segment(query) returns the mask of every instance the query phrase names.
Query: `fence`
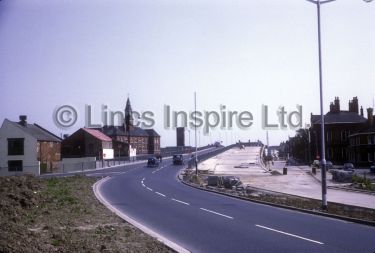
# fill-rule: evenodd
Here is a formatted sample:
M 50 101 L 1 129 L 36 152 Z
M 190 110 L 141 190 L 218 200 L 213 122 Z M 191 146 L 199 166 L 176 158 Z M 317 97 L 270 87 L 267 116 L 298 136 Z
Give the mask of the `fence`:
M 144 155 L 138 155 L 134 157 L 118 157 L 114 159 L 108 160 L 97 160 L 93 158 L 95 160 L 89 161 L 69 162 L 57 161 L 59 162 L 41 163 L 39 165 L 29 166 L 23 166 L 22 170 L 18 171 L 8 171 L 8 167 L 0 167 L 0 175 L 3 176 L 19 175 L 24 174 L 31 174 L 35 175 L 46 174 L 65 173 L 74 172 L 80 172 L 93 170 L 127 164 L 138 161 L 144 161 L 151 157 L 156 156 L 152 154 L 146 154 Z M 210 152 L 203 154 L 198 155 L 199 162 L 203 161 L 219 154 L 235 146 L 235 144 L 226 147 L 220 148 Z M 161 152 L 162 157 L 170 157 L 176 154 L 187 154 L 195 151 L 195 148 L 185 148 L 183 149 L 165 150 Z M 199 151 L 215 147 L 214 145 L 209 145 L 202 147 L 198 148 Z
M 39 175 L 40 173 L 40 165 L 38 164 L 39 165 L 28 166 L 24 166 L 21 168 L 16 169 L 18 170 L 13 170 L 9 171 L 9 167 L 0 167 L 0 176 L 16 176 L 26 174 Z

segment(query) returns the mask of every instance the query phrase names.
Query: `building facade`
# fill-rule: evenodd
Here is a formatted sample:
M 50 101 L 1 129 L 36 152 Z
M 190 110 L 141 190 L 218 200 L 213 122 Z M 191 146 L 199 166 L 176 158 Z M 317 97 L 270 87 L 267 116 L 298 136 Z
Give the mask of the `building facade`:
M 373 108 L 367 108 L 367 123 L 365 127 L 354 133 L 349 136 L 349 140 L 350 144 L 349 149 L 349 160 L 357 166 L 369 166 L 374 164 L 375 160 L 375 128 L 374 121 Z
M 177 145 L 178 147 L 185 146 L 185 128 L 183 127 L 177 127 L 176 129 L 176 133 Z
M 351 160 L 349 145 L 350 145 L 349 136 L 366 126 L 367 121 L 364 117 L 362 107 L 359 111 L 358 98 L 354 96 L 353 100 L 349 101 L 349 111 L 341 110 L 340 105 L 340 101 L 338 97 L 336 97 L 333 103 L 330 104 L 330 111 L 324 115 L 325 125 L 325 147 L 326 159 L 336 164 L 342 164 Z M 309 130 L 310 134 L 311 152 L 311 157 L 319 160 L 321 155 L 321 119 L 320 115 L 315 115 L 311 114 L 311 126 Z
M 39 175 L 43 170 L 46 171 L 52 170 L 55 165 L 55 163 L 61 161 L 61 139 L 42 127 L 36 124 L 27 124 L 27 116 L 20 116 L 20 122 L 15 122 L 5 119 L 0 129 L 0 175 L 4 176 L 18 174 L 29 173 L 27 174 Z
M 112 145 L 112 139 L 101 132 L 95 129 L 81 128 L 74 133 L 70 136 L 66 138 L 62 141 L 62 158 L 69 158 L 92 157 L 96 157 L 96 159 L 101 159 L 106 158 L 106 150 L 113 150 Z
M 108 136 L 112 139 L 114 152 L 116 155 L 123 156 L 129 156 L 129 142 L 131 147 L 136 149 L 137 155 L 156 154 L 160 154 L 160 135 L 153 129 L 143 129 L 134 125 L 133 113 L 131 105 L 129 98 L 128 98 L 126 103 L 125 112 L 125 116 L 124 123 L 120 126 L 104 126 L 101 128 L 95 128 Z

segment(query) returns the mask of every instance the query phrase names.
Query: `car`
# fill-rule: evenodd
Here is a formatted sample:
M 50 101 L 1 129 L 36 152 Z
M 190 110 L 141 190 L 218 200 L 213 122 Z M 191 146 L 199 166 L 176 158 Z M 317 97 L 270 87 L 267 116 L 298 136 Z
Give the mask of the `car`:
M 159 165 L 159 160 L 155 157 L 150 157 L 149 159 L 148 157 L 147 166 L 148 167 L 158 167 Z
M 177 155 L 173 155 L 173 164 L 176 165 L 183 165 L 184 163 L 183 155 L 181 154 L 175 154 Z
M 373 173 L 375 173 L 375 162 L 370 168 L 370 172 Z

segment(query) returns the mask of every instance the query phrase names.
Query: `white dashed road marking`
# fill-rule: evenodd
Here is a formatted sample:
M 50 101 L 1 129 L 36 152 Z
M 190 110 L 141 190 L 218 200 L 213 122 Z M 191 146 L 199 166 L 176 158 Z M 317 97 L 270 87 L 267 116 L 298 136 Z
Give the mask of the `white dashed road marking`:
M 214 211 L 203 208 L 200 208 L 201 210 L 211 213 L 224 217 L 230 219 L 235 219 L 233 217 L 219 213 Z
M 172 202 L 173 201 L 186 205 L 191 205 L 189 203 L 179 200 L 172 198 Z
M 154 190 L 148 187 L 145 188 L 149 190 L 149 191 L 153 191 Z
M 165 197 L 167 196 L 159 192 L 154 192 L 157 194 L 163 197 Z
M 275 232 L 279 233 L 293 237 L 297 238 L 311 242 L 318 244 L 319 244 L 323 245 L 324 243 L 310 239 L 296 235 L 289 233 L 274 229 L 264 226 L 260 225 L 255 225 L 255 226 L 265 229 Z

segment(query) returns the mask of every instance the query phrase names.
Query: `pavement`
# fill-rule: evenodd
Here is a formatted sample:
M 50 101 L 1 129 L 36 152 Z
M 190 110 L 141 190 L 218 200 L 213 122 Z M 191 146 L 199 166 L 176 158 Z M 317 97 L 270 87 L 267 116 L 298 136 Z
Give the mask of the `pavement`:
M 265 171 L 263 167 L 258 162 L 260 147 L 245 147 L 245 149 L 234 148 L 219 155 L 200 164 L 200 170 L 219 175 L 232 175 L 240 177 L 241 180 L 245 185 L 273 191 L 321 200 L 321 185 L 320 170 L 318 170 L 316 175 L 312 175 L 310 166 L 287 166 L 287 175 L 282 175 L 285 165 L 285 161 L 275 161 L 273 165 L 269 165 L 271 170 L 280 172 L 272 174 Z M 342 189 L 333 189 L 327 188 L 327 198 L 329 202 L 333 202 L 375 209 L 375 195 L 357 192 L 353 192 Z M 327 186 L 338 186 L 347 184 L 339 184 L 332 181 L 332 175 L 327 172 Z

